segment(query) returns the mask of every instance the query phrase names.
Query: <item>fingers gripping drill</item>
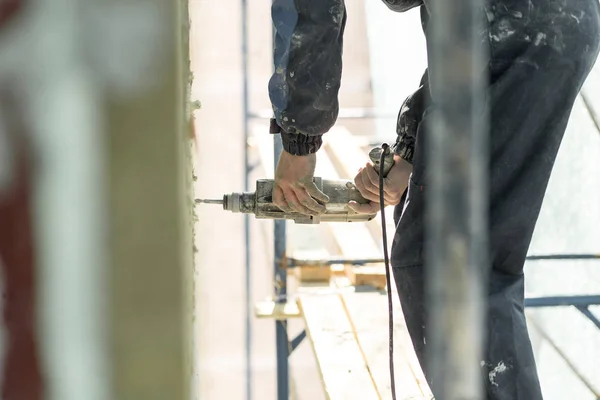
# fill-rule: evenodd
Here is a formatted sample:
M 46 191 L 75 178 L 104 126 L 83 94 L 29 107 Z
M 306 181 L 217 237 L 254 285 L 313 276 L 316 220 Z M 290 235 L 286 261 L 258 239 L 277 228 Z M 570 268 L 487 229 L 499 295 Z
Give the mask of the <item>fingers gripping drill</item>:
M 284 212 L 275 205 L 272 200 L 274 181 L 270 179 L 257 179 L 255 192 L 225 194 L 222 199 L 214 200 L 196 199 L 196 203 L 221 204 L 223 209 L 237 213 L 253 213 L 257 219 L 287 219 L 304 224 L 318 224 L 322 222 L 365 222 L 374 219 L 377 214 L 357 214 L 346 205 L 352 200 L 360 204 L 365 204 L 369 201 L 364 199 L 352 181 L 346 180 L 331 180 L 315 177 L 314 181 L 318 188 L 331 199 L 326 205 L 326 212 L 318 216 L 313 216 L 292 212 Z M 393 152 L 386 146 L 373 148 L 369 154 L 375 169 L 379 174 L 382 170 L 384 178 L 394 164 Z M 382 152 L 386 154 L 384 156 L 383 169 L 380 165 Z

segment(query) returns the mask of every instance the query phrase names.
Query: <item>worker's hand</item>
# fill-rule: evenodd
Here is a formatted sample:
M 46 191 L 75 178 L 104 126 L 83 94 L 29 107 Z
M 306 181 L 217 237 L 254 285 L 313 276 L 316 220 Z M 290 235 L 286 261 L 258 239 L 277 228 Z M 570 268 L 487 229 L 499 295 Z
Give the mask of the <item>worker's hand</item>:
M 368 163 L 365 167 L 361 168 L 353 181 L 361 194 L 370 203 L 362 204 L 352 201 L 348 203 L 349 208 L 358 213 L 365 214 L 372 214 L 380 211 L 379 180 L 379 176 L 375 170 L 372 163 Z M 384 179 L 384 196 L 385 206 L 392 205 L 397 205 L 400 201 L 403 193 L 407 187 L 413 166 L 395 154 L 394 158 L 395 162 L 388 174 Z
M 318 203 L 316 200 L 325 203 L 329 201 L 329 197 L 319 190 L 313 180 L 316 163 L 316 154 L 312 154 L 304 156 L 298 156 L 282 151 L 275 172 L 275 180 L 273 196 L 273 201 L 275 205 L 285 212 L 293 211 L 307 215 L 319 215 L 327 210 L 324 205 Z

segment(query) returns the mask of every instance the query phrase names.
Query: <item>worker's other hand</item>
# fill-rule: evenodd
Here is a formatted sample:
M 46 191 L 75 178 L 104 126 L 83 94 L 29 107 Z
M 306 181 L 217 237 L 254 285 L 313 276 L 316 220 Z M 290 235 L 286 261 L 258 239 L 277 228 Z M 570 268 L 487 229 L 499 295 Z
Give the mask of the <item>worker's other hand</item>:
M 316 163 L 316 154 L 312 154 L 304 156 L 298 156 L 282 151 L 275 172 L 275 180 L 273 196 L 273 201 L 275 205 L 285 212 L 293 211 L 307 215 L 318 215 L 325 212 L 326 208 L 322 203 L 329 202 L 329 197 L 319 190 L 313 180 Z
M 362 204 L 352 201 L 348 203 L 349 208 L 358 213 L 363 214 L 370 214 L 377 213 L 380 209 L 379 176 L 375 170 L 372 163 L 367 163 L 365 167 L 361 168 L 353 181 L 361 194 L 370 203 Z M 384 196 L 385 206 L 399 204 L 403 193 L 406 190 L 413 166 L 395 154 L 394 159 L 395 163 L 384 180 Z

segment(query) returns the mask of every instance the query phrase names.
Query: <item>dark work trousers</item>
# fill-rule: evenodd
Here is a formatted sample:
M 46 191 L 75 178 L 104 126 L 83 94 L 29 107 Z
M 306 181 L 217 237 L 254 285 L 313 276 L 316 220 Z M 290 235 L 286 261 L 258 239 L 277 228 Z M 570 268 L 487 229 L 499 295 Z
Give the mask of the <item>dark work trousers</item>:
M 542 396 L 524 313 L 524 263 L 552 169 L 575 99 L 597 57 L 600 37 L 598 0 L 488 0 L 486 6 L 490 47 L 488 99 L 490 108 L 489 235 L 491 270 L 489 274 L 487 327 L 481 375 L 484 382 L 488 400 L 540 400 Z M 396 207 L 395 217 L 397 228 L 392 249 L 393 272 L 406 322 L 416 353 L 427 377 L 425 361 L 427 309 L 425 303 L 425 281 L 423 264 L 425 203 L 428 192 L 424 137 L 427 133 L 427 112 L 420 123 L 416 141 L 412 173 L 406 202 Z M 502 363 L 506 368 L 490 382 L 489 372 Z

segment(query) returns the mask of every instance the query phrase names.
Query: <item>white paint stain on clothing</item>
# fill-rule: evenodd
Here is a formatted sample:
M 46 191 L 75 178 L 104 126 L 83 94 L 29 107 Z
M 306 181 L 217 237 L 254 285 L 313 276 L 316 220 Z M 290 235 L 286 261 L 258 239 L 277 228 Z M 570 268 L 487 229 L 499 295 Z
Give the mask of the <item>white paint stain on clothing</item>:
M 508 19 L 504 19 L 499 22 L 496 30 L 494 34 L 490 34 L 493 41 L 498 42 L 502 41 L 514 35 L 517 32 L 513 28 L 510 21 Z
M 539 46 L 542 41 L 542 40 L 546 38 L 546 34 L 541 32 L 539 32 L 536 36 L 534 43 L 534 45 Z
M 329 10 L 329 12 L 332 17 L 332 19 L 335 24 L 339 24 L 342 20 L 343 17 L 344 9 L 342 5 L 338 5 L 331 7 Z
M 506 371 L 508 369 L 506 365 L 505 365 L 503 361 L 500 361 L 496 367 L 491 371 L 489 373 L 489 379 L 491 384 L 495 386 L 498 386 L 496 379 L 497 375 L 502 373 Z

